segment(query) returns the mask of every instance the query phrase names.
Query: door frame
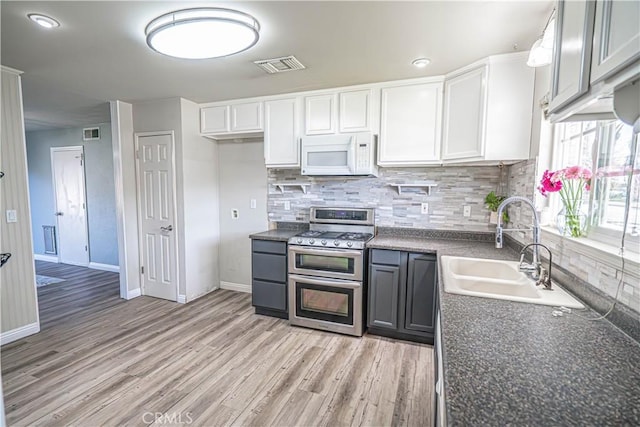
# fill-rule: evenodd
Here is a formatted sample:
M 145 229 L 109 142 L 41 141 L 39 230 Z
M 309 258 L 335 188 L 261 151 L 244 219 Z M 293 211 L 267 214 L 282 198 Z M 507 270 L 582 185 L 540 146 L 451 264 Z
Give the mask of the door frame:
M 139 266 L 144 266 L 143 257 L 142 215 L 141 214 L 142 204 L 140 188 L 141 184 L 140 175 L 139 137 L 162 136 L 166 135 L 170 136 L 172 143 L 171 161 L 172 173 L 172 181 L 171 185 L 173 193 L 173 204 L 172 208 L 174 217 L 174 221 L 176 269 L 175 275 L 176 279 L 175 288 L 176 286 L 176 303 L 180 294 L 179 289 L 180 277 L 179 236 L 178 231 L 177 198 L 176 168 L 175 155 L 176 151 L 174 130 L 169 130 L 165 131 L 134 132 L 135 167 L 136 187 L 136 204 L 138 233 L 138 244 Z M 137 273 L 140 281 L 140 289 L 141 295 L 145 295 L 145 281 L 140 267 Z
M 52 185 L 54 200 L 54 208 L 55 212 L 59 212 L 57 197 L 57 186 L 55 172 L 54 152 L 59 152 L 80 150 L 82 157 L 82 179 L 83 183 L 82 187 L 82 191 L 84 202 L 85 219 L 84 223 L 85 233 L 84 232 L 87 257 L 87 263 L 83 267 L 88 267 L 91 261 L 90 258 L 89 232 L 88 225 L 88 213 L 87 202 L 86 181 L 85 158 L 85 153 L 84 146 L 78 146 L 50 147 L 50 156 L 52 180 Z M 57 231 L 56 235 L 57 240 L 56 244 L 58 250 L 57 257 L 59 263 L 61 259 L 60 247 L 59 243 L 60 239 L 60 229 L 57 215 L 55 219 Z

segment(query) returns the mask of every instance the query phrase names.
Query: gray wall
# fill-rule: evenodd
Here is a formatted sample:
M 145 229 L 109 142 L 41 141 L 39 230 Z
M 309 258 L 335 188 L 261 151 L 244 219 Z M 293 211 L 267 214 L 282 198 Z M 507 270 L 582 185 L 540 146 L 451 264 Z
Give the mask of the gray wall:
M 220 278 L 221 282 L 251 285 L 251 262 L 250 258 L 251 246 L 248 235 L 266 230 L 268 226 L 267 217 L 267 171 L 264 161 L 263 142 L 245 142 L 241 143 L 225 142 L 219 142 L 220 167 L 219 171 L 220 185 Z M 231 219 L 231 209 L 239 209 L 239 219 Z M 256 208 L 251 210 L 250 199 L 256 199 Z
M 118 257 L 116 223 L 115 192 L 111 132 L 110 123 L 100 125 L 101 139 L 97 141 L 82 141 L 82 128 L 62 129 L 30 132 L 26 134 L 29 180 L 34 248 L 35 254 L 44 254 L 43 225 L 55 225 L 55 205 L 53 192 L 50 147 L 84 146 L 85 156 L 85 169 L 90 255 L 91 262 L 113 265 L 119 265 Z

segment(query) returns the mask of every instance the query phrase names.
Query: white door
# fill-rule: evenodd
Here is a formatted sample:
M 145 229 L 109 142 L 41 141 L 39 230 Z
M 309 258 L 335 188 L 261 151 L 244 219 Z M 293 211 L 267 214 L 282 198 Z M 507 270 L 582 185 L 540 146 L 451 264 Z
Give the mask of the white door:
M 84 162 L 83 146 L 61 147 L 51 148 L 52 167 L 58 235 L 59 261 L 62 263 L 83 266 L 89 266 L 88 238 L 86 208 Z
M 177 255 L 176 244 L 173 157 L 173 133 L 142 133 L 136 135 L 138 197 L 139 243 L 141 258 L 141 272 L 142 294 L 177 301 Z

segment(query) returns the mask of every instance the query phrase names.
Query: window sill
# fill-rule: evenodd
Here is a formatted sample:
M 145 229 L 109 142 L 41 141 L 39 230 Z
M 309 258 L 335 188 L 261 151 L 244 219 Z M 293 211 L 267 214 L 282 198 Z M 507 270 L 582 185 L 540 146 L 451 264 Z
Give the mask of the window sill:
M 621 265 L 620 248 L 597 241 L 586 238 L 576 238 L 561 235 L 555 227 L 542 226 L 543 243 L 547 240 L 571 250 L 604 263 L 616 269 L 621 269 Z M 640 278 L 638 274 L 640 267 L 639 254 L 630 250 L 630 244 L 626 244 L 624 259 L 625 263 L 625 274 L 629 274 L 637 278 Z

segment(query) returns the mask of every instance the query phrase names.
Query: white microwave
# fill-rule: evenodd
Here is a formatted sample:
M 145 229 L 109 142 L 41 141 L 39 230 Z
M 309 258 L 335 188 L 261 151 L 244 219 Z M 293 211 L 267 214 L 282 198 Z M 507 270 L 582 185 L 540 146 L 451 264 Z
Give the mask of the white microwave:
M 301 145 L 302 157 L 301 175 L 327 175 L 350 176 L 358 175 L 371 176 L 377 176 L 378 172 L 376 164 L 376 136 L 369 132 L 347 133 L 331 135 L 322 135 L 303 137 Z

